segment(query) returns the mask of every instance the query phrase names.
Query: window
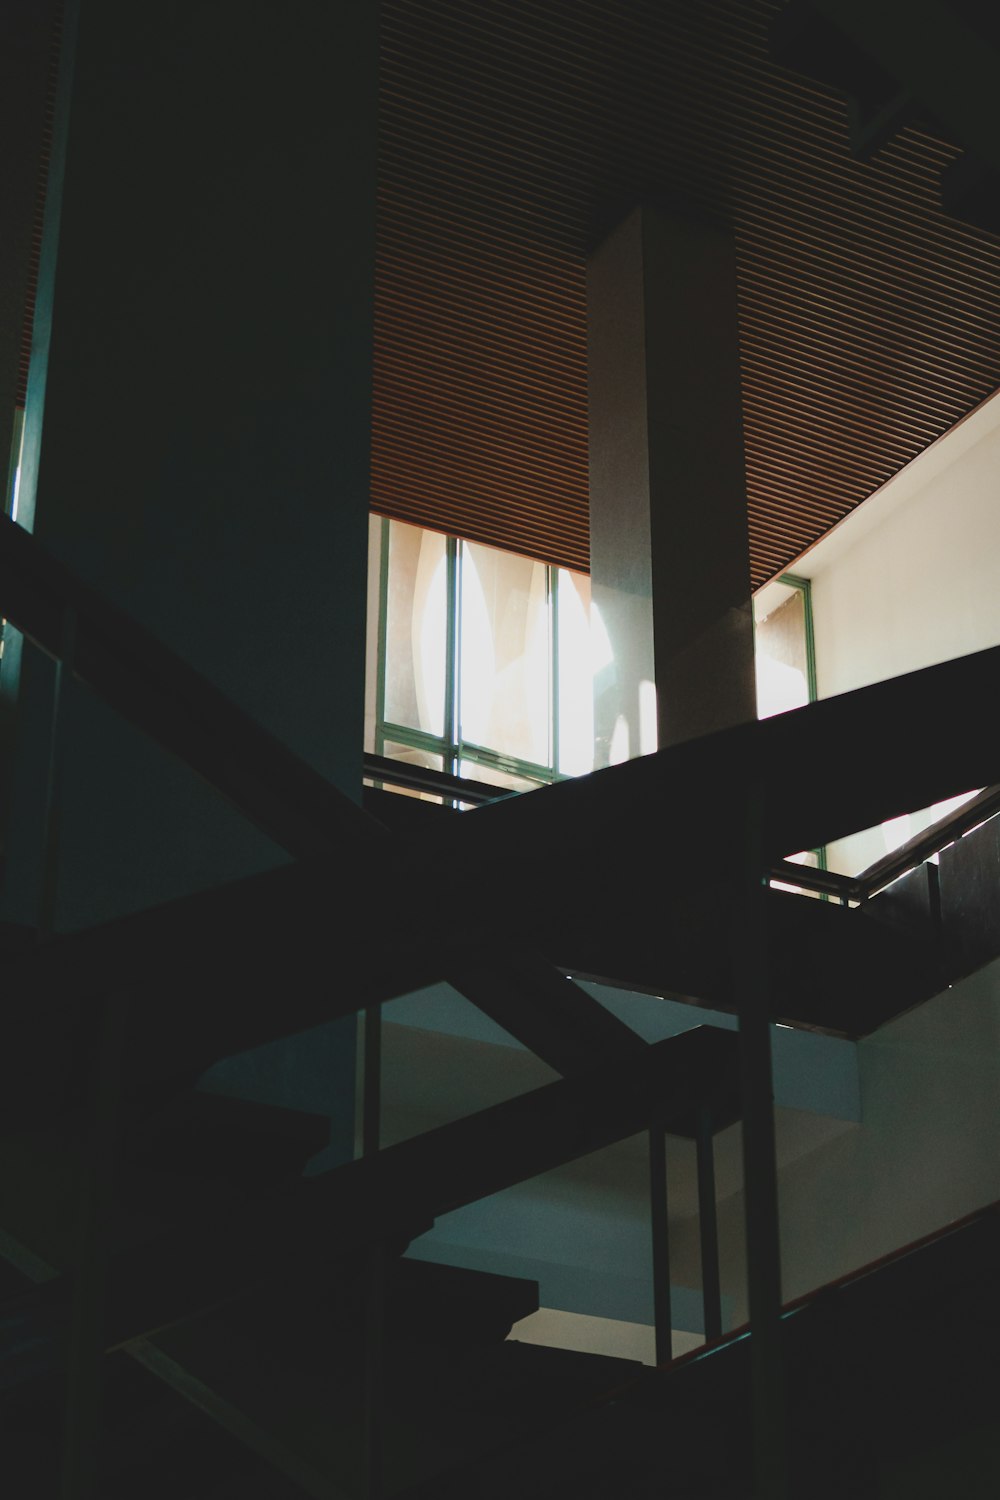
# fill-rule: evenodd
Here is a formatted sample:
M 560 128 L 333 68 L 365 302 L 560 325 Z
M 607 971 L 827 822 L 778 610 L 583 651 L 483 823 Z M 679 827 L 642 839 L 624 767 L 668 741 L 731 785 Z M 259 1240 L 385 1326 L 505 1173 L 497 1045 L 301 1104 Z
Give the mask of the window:
M 590 581 L 588 576 L 509 552 L 373 515 L 370 519 L 366 718 L 365 749 L 398 760 L 518 791 L 592 770 L 593 760 L 593 654 L 590 625 Z M 808 703 L 816 697 L 809 581 L 787 574 L 761 590 L 754 602 L 757 685 L 760 718 Z
M 809 580 L 786 573 L 760 590 L 754 599 L 754 632 L 758 717 L 763 718 L 808 704 L 817 698 L 812 617 Z
M 589 577 L 529 558 L 374 516 L 370 524 L 366 748 L 393 758 L 519 791 L 591 770 L 593 762 L 592 678 L 589 623 Z

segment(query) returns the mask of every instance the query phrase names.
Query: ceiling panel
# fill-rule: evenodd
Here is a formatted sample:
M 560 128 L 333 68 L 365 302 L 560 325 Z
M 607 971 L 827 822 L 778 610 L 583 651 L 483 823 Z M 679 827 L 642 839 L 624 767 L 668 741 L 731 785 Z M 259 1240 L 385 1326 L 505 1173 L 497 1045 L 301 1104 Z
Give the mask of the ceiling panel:
M 995 238 L 941 213 L 937 179 L 956 149 L 915 130 L 905 131 L 868 163 L 851 158 L 843 100 L 771 62 L 766 38 L 777 0 L 383 0 L 373 503 L 378 509 L 484 540 L 506 538 L 538 556 L 584 568 L 588 561 L 584 270 L 588 251 L 637 201 L 682 198 L 732 222 L 736 236 L 752 571 L 756 586 L 782 567 L 1000 384 L 1000 246 Z

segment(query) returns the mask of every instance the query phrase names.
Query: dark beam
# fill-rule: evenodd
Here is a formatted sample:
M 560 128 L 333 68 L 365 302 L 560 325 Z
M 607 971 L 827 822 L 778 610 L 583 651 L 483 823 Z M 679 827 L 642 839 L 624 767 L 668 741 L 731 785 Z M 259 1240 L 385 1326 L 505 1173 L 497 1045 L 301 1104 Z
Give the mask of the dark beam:
M 478 808 L 474 815 L 449 820 L 436 842 L 460 870 L 473 854 L 482 868 L 521 855 L 522 877 L 516 896 L 553 886 L 547 865 L 534 882 L 526 849 L 559 849 L 560 881 L 589 878 L 604 887 L 635 879 L 624 862 L 639 840 L 654 841 L 672 856 L 657 872 L 669 888 L 711 877 L 731 865 L 732 830 L 740 824 L 751 787 L 760 786 L 768 808 L 761 849 L 768 865 L 798 850 L 815 847 L 953 795 L 1000 782 L 1000 745 L 995 734 L 994 696 L 1000 687 L 1000 647 L 995 647 L 762 720 L 733 728 L 521 797 Z
M 559 970 L 542 961 L 500 955 L 488 951 L 476 964 L 448 970 L 449 983 L 536 1055 L 566 1078 L 593 1068 L 595 1059 L 616 1060 L 641 1059 L 647 1045 L 627 1026 Z
M 893 1016 L 944 990 L 950 978 L 937 934 L 931 929 L 893 929 L 882 921 L 877 896 L 872 903 L 854 909 L 770 889 L 762 899 L 762 917 L 770 931 L 769 982 L 773 1018 L 792 1025 L 854 1037 L 868 1034 Z M 651 898 L 638 896 L 632 907 L 605 912 L 601 926 L 585 913 L 576 923 L 569 918 L 556 929 L 554 957 L 576 976 L 644 993 L 684 998 L 694 1004 L 731 1012 L 739 1011 L 739 998 L 729 965 L 732 938 L 725 925 L 730 902 L 724 891 L 707 892 L 698 912 L 669 902 L 660 907 Z

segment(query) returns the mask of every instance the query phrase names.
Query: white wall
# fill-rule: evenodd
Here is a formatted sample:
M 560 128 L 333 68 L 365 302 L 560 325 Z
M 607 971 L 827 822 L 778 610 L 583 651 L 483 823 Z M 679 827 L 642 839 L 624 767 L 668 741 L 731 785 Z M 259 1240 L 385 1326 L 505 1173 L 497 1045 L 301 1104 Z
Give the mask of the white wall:
M 819 697 L 835 695 L 1000 643 L 1000 393 L 996 394 L 913 461 L 794 565 L 794 571 L 811 579 Z M 853 871 L 865 867 L 932 819 L 928 818 L 843 844 L 830 850 L 831 868 Z
M 894 478 L 805 557 L 805 570 L 812 580 L 819 694 L 825 697 L 1000 643 L 1000 396 L 994 397 Z
M 864 1265 L 1000 1198 L 1000 965 L 998 961 L 858 1043 L 862 1098 L 862 1122 L 779 1169 L 784 1299 L 789 1300 Z M 724 1290 L 731 1297 L 736 1322 L 746 1318 L 744 1200 L 741 1190 L 720 1204 L 719 1221 Z M 677 1272 L 696 1286 L 697 1241 L 694 1235 L 676 1249 Z

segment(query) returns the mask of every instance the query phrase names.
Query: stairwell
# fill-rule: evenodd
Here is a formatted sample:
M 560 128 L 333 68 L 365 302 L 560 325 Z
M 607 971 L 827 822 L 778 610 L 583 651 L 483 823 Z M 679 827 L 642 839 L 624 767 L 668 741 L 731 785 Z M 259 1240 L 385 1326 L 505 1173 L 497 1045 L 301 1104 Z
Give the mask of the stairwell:
M 704 1026 L 650 1045 L 566 976 L 567 969 L 657 990 L 746 1015 L 741 976 L 764 988 L 769 1016 L 861 1034 L 992 957 L 994 940 L 960 900 L 910 901 L 925 873 L 858 906 L 816 902 L 762 887 L 760 877 L 785 852 L 1000 775 L 988 696 L 999 654 L 989 652 L 590 777 L 401 834 L 354 808 L 152 642 L 146 658 L 112 612 L 5 522 L 0 571 L 18 627 L 145 730 L 159 736 L 298 857 L 292 865 L 81 932 L 45 939 L 10 933 L 2 1085 L 4 1465 L 19 1495 L 318 1495 L 745 1495 L 761 1462 L 760 1392 L 784 1379 L 780 1415 L 792 1465 L 815 1476 L 811 1493 L 889 1494 L 910 1450 L 986 1442 L 994 1379 L 972 1380 L 976 1350 L 992 1329 L 995 1216 L 988 1215 L 771 1319 L 751 1292 L 751 1332 L 727 1333 L 702 1353 L 670 1363 L 666 1209 L 653 1178 L 660 1370 L 507 1340 L 514 1323 L 538 1304 L 532 1284 L 406 1259 L 406 1247 L 442 1214 L 642 1130 L 697 1135 L 703 1115 L 729 1123 L 768 1096 L 769 1080 L 733 1034 Z M 235 1052 L 388 999 L 444 977 L 562 1076 L 556 1081 L 315 1176 L 301 1174 L 322 1146 L 324 1124 L 306 1113 L 204 1094 L 204 1070 Z M 735 940 L 742 886 L 711 835 L 765 789 L 752 907 L 769 930 L 762 965 Z M 678 857 L 659 861 L 657 882 L 607 883 L 595 899 L 590 878 L 655 822 Z M 413 874 L 431 883 L 444 863 L 481 875 L 474 896 L 458 891 L 454 932 L 429 924 Z M 922 750 L 902 764 L 843 765 L 842 746 L 891 732 Z M 566 885 L 547 902 L 523 849 L 558 836 L 568 855 Z M 369 891 L 395 869 L 411 878 L 387 946 Z M 986 860 L 981 889 L 995 889 L 994 829 L 987 823 L 940 866 Z M 767 1204 L 766 1152 L 747 1156 L 747 1214 Z M 58 622 L 67 608 L 75 615 L 73 655 Z M 807 953 L 815 981 L 803 987 L 793 959 Z

